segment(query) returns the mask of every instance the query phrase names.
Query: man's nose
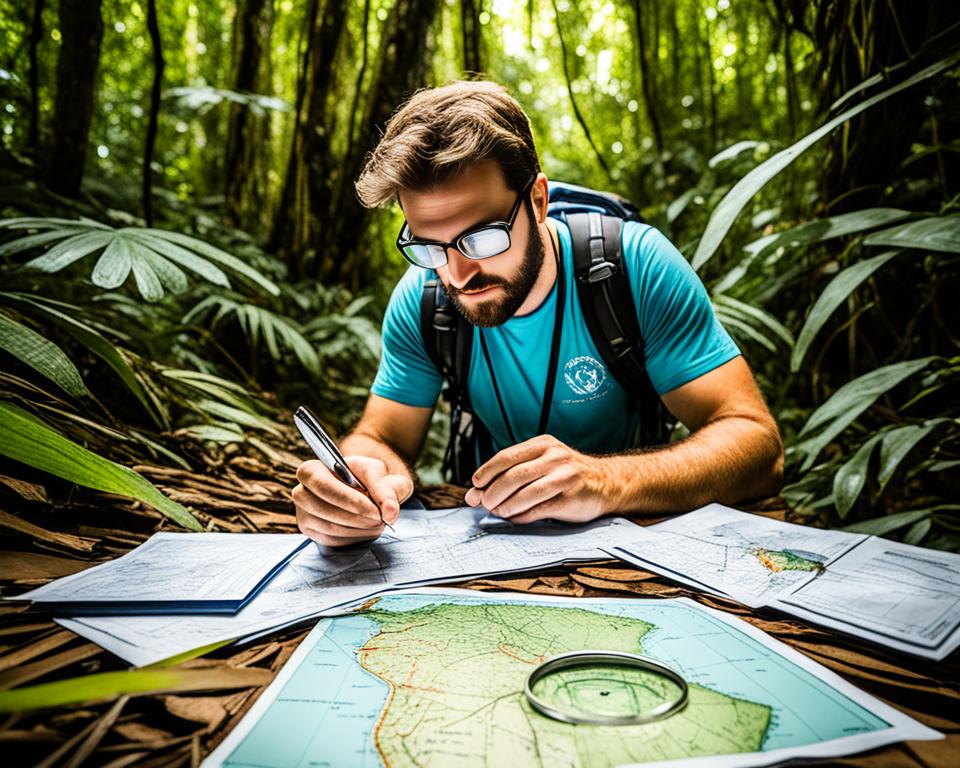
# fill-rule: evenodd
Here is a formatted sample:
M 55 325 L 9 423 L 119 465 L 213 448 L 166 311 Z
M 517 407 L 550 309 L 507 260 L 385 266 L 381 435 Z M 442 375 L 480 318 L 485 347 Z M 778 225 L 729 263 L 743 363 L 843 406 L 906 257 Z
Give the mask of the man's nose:
M 476 273 L 480 271 L 480 265 L 474 260 L 468 259 L 458 250 L 454 247 L 448 247 L 447 254 L 448 261 L 447 265 L 450 281 L 455 288 L 463 288 Z

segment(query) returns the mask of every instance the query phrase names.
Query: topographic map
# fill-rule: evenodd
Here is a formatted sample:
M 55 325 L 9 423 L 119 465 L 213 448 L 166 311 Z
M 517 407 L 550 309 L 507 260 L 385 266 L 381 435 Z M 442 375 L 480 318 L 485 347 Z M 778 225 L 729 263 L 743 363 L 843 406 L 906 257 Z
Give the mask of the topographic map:
M 634 531 L 633 537 L 616 546 L 603 548 L 613 556 L 633 562 L 638 562 L 670 577 L 699 588 L 732 597 L 747 605 L 755 607 L 767 604 L 783 591 L 808 581 L 822 572 L 831 563 L 865 539 L 865 535 L 818 529 L 766 519 L 714 504 L 656 525 Z
M 848 685 L 838 677 L 743 622 L 686 600 L 540 598 L 527 595 L 478 594 L 460 590 L 425 590 L 410 594 L 388 594 L 371 601 L 361 613 L 321 621 L 248 715 L 204 765 L 253 766 L 582 766 L 599 767 L 701 758 L 711 765 L 761 765 L 788 757 L 843 754 L 906 738 L 936 738 L 936 734 Z M 544 659 L 569 650 L 600 649 L 643 653 L 672 667 L 689 683 L 689 703 L 680 713 L 656 723 L 615 727 L 564 724 L 534 712 L 522 694 L 527 674 Z M 632 679 L 587 680 L 574 669 L 552 680 L 553 691 L 575 705 L 620 714 L 644 710 L 664 699 L 673 683 L 649 672 L 637 672 Z

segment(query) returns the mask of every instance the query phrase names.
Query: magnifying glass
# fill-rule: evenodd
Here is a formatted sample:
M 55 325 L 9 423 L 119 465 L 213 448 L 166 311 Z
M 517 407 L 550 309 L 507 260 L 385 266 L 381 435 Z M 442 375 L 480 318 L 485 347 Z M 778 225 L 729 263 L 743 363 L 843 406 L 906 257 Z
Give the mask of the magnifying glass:
M 548 717 L 565 723 L 603 725 L 632 725 L 650 723 L 667 718 L 683 710 L 688 700 L 688 685 L 681 675 L 666 665 L 639 654 L 597 650 L 586 650 L 566 653 L 547 659 L 530 672 L 523 693 L 533 709 Z

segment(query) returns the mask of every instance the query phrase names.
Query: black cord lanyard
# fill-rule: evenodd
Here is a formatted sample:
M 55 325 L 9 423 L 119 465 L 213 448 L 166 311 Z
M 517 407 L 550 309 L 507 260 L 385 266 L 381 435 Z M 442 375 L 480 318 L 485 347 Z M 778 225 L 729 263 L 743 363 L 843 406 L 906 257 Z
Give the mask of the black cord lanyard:
M 556 257 L 557 273 L 556 286 L 557 292 L 555 316 L 551 349 L 537 435 L 545 434 L 549 418 L 556 378 L 556 372 L 559 356 L 565 300 L 565 276 L 559 248 L 556 248 Z M 494 372 L 483 329 L 481 328 L 479 332 L 482 349 L 499 408 L 512 445 L 518 442 L 511 426 Z

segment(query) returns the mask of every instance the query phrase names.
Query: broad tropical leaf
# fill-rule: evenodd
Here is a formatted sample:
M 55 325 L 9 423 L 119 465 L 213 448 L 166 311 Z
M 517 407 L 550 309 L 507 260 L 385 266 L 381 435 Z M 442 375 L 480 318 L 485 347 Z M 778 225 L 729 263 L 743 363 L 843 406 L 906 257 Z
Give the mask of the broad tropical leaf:
M 914 212 L 893 208 L 872 208 L 808 222 L 788 230 L 772 234 L 749 243 L 744 249 L 758 258 L 779 247 L 795 247 L 800 245 L 825 241 L 839 237 L 860 233 L 916 216 Z
M 928 518 L 936 511 L 945 511 L 950 508 L 956 509 L 960 508 L 956 505 L 943 505 L 936 507 L 907 511 L 900 513 L 864 521 L 841 529 L 846 531 L 881 536 Z
M 75 365 L 60 347 L 32 329 L 0 313 L 0 349 L 4 350 L 55 383 L 62 389 L 74 397 L 81 398 L 90 395 Z
M 84 219 L 73 221 L 58 219 L 20 218 L 0 221 L 0 229 L 25 230 L 41 230 L 37 233 L 0 245 L 0 255 L 20 253 L 58 241 L 45 253 L 27 262 L 26 267 L 49 273 L 54 273 L 91 254 L 102 251 L 92 272 L 92 281 L 104 289 L 114 289 L 124 284 L 132 272 L 140 296 L 149 301 L 161 299 L 165 291 L 180 292 L 188 286 L 182 267 L 217 285 L 229 288 L 229 281 L 221 266 L 241 275 L 276 297 L 280 292 L 276 284 L 242 261 L 221 249 L 182 233 L 150 228 L 132 227 L 114 228 Z
M 790 365 L 791 373 L 799 370 L 810 346 L 817 334 L 832 314 L 858 286 L 892 258 L 902 251 L 893 250 L 854 264 L 837 274 L 826 287 L 813 306 L 802 328 L 792 355 Z
M 871 97 L 843 112 L 790 146 L 765 161 L 745 175 L 720 202 L 712 213 L 692 260 L 693 269 L 700 269 L 714 254 L 739 214 L 754 195 L 779 173 L 810 147 L 841 125 L 857 115 L 897 93 L 938 74 L 960 63 L 960 53 L 956 53 L 933 64 L 894 86 Z
M 841 519 L 845 519 L 862 491 L 868 477 L 869 465 L 877 444 L 883 436 L 882 433 L 873 436 L 861 445 L 853 457 L 840 468 L 834 478 L 833 489 L 836 509 Z
M 29 312 L 33 312 L 52 322 L 79 342 L 109 365 L 150 415 L 158 426 L 164 429 L 169 427 L 168 415 L 163 411 L 157 409 L 121 350 L 94 328 L 70 314 L 79 312 L 79 308 L 69 304 L 16 293 L 0 294 L 1 299 L 15 302 Z
M 241 303 L 222 296 L 210 296 L 200 302 L 184 315 L 183 323 L 191 323 L 209 315 L 212 309 L 217 308 L 208 324 L 212 329 L 225 317 L 231 314 L 235 316 L 250 345 L 255 348 L 262 337 L 272 359 L 279 362 L 282 357 L 280 350 L 280 342 L 293 352 L 303 367 L 314 376 L 320 376 L 320 359 L 313 345 L 303 334 L 294 321 L 252 304 Z
M 799 434 L 800 439 L 819 431 L 819 433 L 794 446 L 793 451 L 805 457 L 801 470 L 805 472 L 810 468 L 822 449 L 852 423 L 881 396 L 912 375 L 928 366 L 935 357 L 926 357 L 888 365 L 865 374 L 843 385 L 811 415 Z
M 945 216 L 933 217 L 905 224 L 875 233 L 867 237 L 864 242 L 867 245 L 881 245 L 941 252 L 960 253 L 960 214 Z
M 0 402 L 0 454 L 40 470 L 89 488 L 122 495 L 137 499 L 155 508 L 175 522 L 190 530 L 199 531 L 203 528 L 189 510 L 165 496 L 145 478 L 128 468 L 104 458 L 69 440 L 35 417 L 11 403 Z
M 878 475 L 881 489 L 885 487 L 902 461 L 917 444 L 939 425 L 943 423 L 949 423 L 950 419 L 936 419 L 921 425 L 908 425 L 891 430 L 884 435 L 880 451 L 880 461 Z

